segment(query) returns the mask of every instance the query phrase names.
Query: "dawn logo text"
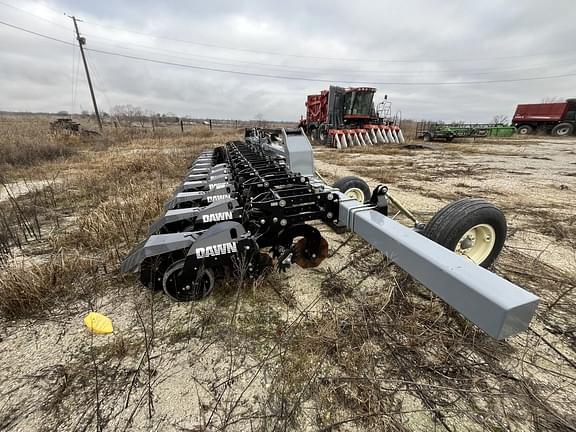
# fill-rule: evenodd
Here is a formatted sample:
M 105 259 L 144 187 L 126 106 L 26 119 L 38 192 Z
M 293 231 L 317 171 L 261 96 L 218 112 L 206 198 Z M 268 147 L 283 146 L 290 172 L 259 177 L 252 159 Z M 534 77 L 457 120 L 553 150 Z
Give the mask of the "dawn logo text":
M 229 243 L 218 244 L 210 246 L 204 247 L 206 248 L 200 247 L 196 248 L 195 253 L 198 258 L 204 258 L 226 254 L 235 253 L 237 252 L 237 242 L 227 242 Z
M 228 212 L 222 212 L 204 215 L 203 214 L 202 219 L 203 223 L 216 222 L 228 220 L 232 219 L 233 216 L 231 211 L 226 211 Z

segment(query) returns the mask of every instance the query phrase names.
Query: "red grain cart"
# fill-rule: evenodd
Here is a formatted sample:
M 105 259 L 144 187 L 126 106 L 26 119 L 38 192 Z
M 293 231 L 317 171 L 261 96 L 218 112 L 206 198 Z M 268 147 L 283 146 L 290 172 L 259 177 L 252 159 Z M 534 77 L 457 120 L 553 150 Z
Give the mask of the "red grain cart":
M 512 122 L 520 135 L 528 135 L 540 131 L 557 136 L 568 136 L 573 134 L 576 129 L 576 99 L 569 99 L 565 102 L 553 103 L 525 104 L 521 104 L 517 106 Z

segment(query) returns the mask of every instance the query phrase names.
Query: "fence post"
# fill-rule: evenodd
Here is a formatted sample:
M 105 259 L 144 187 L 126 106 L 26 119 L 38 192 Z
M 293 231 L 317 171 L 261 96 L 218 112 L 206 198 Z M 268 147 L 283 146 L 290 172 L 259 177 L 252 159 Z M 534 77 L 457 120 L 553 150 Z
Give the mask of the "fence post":
M 181 132 L 184 133 L 184 130 L 183 121 L 181 118 L 180 123 Z
M 212 121 L 210 118 L 209 123 L 209 127 L 211 131 L 212 129 Z

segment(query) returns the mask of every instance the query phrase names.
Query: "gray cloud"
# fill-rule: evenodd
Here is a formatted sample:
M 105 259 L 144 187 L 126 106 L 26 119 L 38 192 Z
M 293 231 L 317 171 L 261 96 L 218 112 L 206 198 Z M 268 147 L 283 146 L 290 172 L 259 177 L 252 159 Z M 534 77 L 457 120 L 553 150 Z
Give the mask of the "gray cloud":
M 0 20 L 68 41 L 73 42 L 71 22 L 59 11 L 77 15 L 85 21 L 80 26 L 90 48 L 198 66 L 255 73 L 330 80 L 343 85 L 354 81 L 418 83 L 502 80 L 576 73 L 573 28 L 576 12 L 573 0 L 556 0 L 552 7 L 545 7 L 540 0 L 464 2 L 459 0 L 349 1 L 279 2 L 214 0 L 210 2 L 104 1 L 100 2 L 59 0 L 42 2 L 5 0 L 15 6 L 45 19 L 41 19 L 0 4 Z M 304 111 L 305 96 L 328 87 L 328 83 L 262 78 L 168 66 L 88 52 L 100 105 L 105 111 L 117 104 L 139 105 L 150 110 L 202 117 L 250 119 L 260 112 L 268 119 L 296 120 Z M 82 70 L 73 68 L 73 47 L 46 40 L 0 25 L 0 109 L 46 111 L 90 109 L 90 102 Z M 388 94 L 395 110 L 401 110 L 404 118 L 479 121 L 488 121 L 496 114 L 512 114 L 516 103 L 541 101 L 544 97 L 576 97 L 576 76 L 547 80 L 451 86 L 378 85 L 378 99 Z M 259 53 L 189 44 L 161 38 L 195 41 L 202 44 L 241 48 Z M 71 97 L 76 69 L 79 81 L 75 99 Z M 414 62 L 393 62 L 389 60 L 410 60 Z

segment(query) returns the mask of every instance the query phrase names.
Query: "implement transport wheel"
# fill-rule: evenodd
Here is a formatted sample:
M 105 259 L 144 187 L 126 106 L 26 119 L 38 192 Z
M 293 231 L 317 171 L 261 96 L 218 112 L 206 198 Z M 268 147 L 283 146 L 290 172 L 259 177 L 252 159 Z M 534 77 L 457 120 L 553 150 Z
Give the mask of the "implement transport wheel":
M 201 269 L 200 273 L 192 280 L 184 280 L 183 273 L 185 259 L 181 259 L 170 265 L 164 274 L 162 283 L 164 292 L 172 299 L 179 302 L 200 300 L 210 295 L 214 287 L 215 281 L 214 272 L 210 269 Z
M 507 226 L 504 214 L 494 205 L 484 200 L 476 198 L 464 198 L 448 205 L 435 214 L 422 233 L 426 237 L 460 255 L 467 257 L 475 263 L 486 268 L 492 264 L 501 252 L 506 238 Z
M 529 125 L 520 125 L 522 126 L 518 126 L 516 130 L 518 135 L 529 135 L 533 133 L 534 131 L 533 127 Z
M 574 126 L 570 123 L 561 123 L 557 125 L 552 129 L 551 134 L 555 136 L 569 136 L 573 134 L 574 130 Z
M 358 177 L 354 176 L 346 176 L 337 180 L 332 186 L 338 189 L 347 196 L 356 200 L 362 203 L 366 203 L 370 198 L 370 189 L 368 185 L 365 181 Z

